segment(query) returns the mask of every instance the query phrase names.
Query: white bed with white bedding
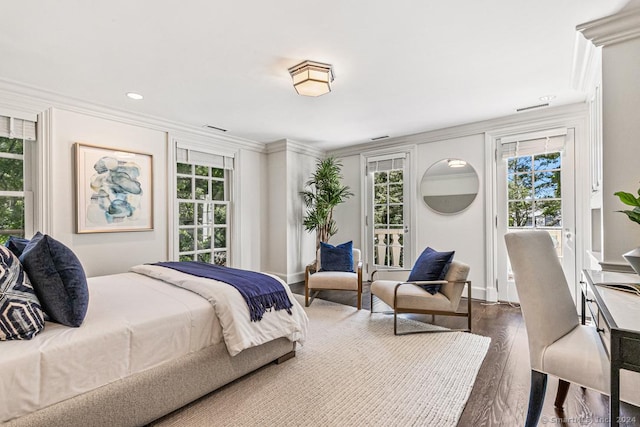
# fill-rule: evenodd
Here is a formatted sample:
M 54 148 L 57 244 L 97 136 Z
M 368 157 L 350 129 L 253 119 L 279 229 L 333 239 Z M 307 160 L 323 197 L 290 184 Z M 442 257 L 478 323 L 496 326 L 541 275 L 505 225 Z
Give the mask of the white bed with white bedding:
M 73 425 L 74 415 L 83 418 L 104 421 L 103 425 L 136 425 L 159 417 L 229 381 L 292 351 L 306 336 L 307 319 L 303 309 L 293 297 L 287 285 L 283 284 L 293 305 L 292 315 L 283 310 L 267 311 L 260 322 L 250 322 L 246 304 L 238 292 L 229 285 L 209 279 L 195 277 L 161 267 L 144 265 L 133 268 L 134 272 L 92 278 L 88 280 L 90 300 L 88 310 L 82 327 L 74 328 L 48 322 L 44 330 L 31 340 L 3 342 L 0 357 L 0 423 L 10 421 L 16 425 L 46 424 Z M 214 298 L 205 298 L 191 291 L 169 284 L 165 280 L 193 281 L 197 287 L 209 288 Z M 179 374 L 181 384 L 176 384 L 174 396 L 162 381 L 174 371 L 167 371 L 173 364 L 178 369 L 191 370 Z M 160 408 L 139 408 L 148 400 L 162 401 L 161 396 L 172 403 L 156 404 Z M 131 418 L 125 412 L 106 420 L 104 414 L 131 410 Z M 212 375 L 218 384 L 206 384 L 206 375 Z M 274 354 L 259 357 L 261 346 Z M 204 370 L 225 369 L 221 373 L 201 372 Z M 191 382 L 197 384 L 198 391 L 188 389 Z M 156 392 L 149 393 L 149 387 L 159 387 Z

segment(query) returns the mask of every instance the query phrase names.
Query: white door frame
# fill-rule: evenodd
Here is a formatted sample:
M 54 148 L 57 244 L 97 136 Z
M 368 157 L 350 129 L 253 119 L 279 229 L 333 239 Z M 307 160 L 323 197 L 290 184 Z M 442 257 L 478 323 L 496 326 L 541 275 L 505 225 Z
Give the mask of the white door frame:
M 585 110 L 545 120 L 541 120 L 535 123 L 524 123 L 490 131 L 485 133 L 485 165 L 486 177 L 485 182 L 486 204 L 485 233 L 486 255 L 486 301 L 498 302 L 497 281 L 498 264 L 497 253 L 498 244 L 504 245 L 504 241 L 499 241 L 497 231 L 497 214 L 498 210 L 497 189 L 497 145 L 500 138 L 510 135 L 540 131 L 559 127 L 574 128 L 575 132 L 574 136 L 575 146 L 574 158 L 575 204 L 575 240 L 576 274 L 579 279 L 579 272 L 588 265 L 586 251 L 590 248 L 591 234 L 589 210 L 590 210 L 590 184 L 589 169 L 590 159 L 588 139 L 588 117 Z
M 404 145 L 384 149 L 367 151 L 360 154 L 361 174 L 361 211 L 362 215 L 361 238 L 362 257 L 365 263 L 365 274 L 368 279 L 374 268 L 370 263 L 373 258 L 373 254 L 369 247 L 368 226 L 367 217 L 369 214 L 368 178 L 367 169 L 368 158 L 402 153 L 406 155 L 405 160 L 405 170 L 403 183 L 405 187 L 404 193 L 405 197 L 404 221 L 405 225 L 404 248 L 404 260 L 405 268 L 412 266 L 415 259 L 415 231 L 417 227 L 415 195 L 417 194 L 416 176 L 416 145 Z M 368 218 L 369 222 L 373 219 Z

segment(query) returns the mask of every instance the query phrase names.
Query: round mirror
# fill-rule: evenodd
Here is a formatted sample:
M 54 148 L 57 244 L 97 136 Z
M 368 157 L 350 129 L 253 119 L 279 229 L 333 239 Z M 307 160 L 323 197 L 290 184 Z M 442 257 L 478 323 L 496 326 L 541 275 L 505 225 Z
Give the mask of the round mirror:
M 479 180 L 476 172 L 473 167 L 463 160 L 459 159 L 444 159 L 435 163 L 424 173 L 420 185 L 420 193 L 427 206 L 436 212 L 446 214 L 452 214 L 460 212 L 469 207 L 474 200 L 478 192 L 479 184 Z

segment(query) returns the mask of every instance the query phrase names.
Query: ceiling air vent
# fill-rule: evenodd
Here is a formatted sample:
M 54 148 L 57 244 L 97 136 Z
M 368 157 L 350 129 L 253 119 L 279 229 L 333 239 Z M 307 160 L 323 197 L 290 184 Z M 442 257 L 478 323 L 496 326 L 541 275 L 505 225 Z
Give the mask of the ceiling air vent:
M 525 107 L 523 107 L 515 110 L 518 112 L 527 111 L 529 110 L 541 108 L 549 106 L 549 103 L 544 103 L 542 104 Z
M 383 136 L 380 136 L 372 138 L 371 137 L 371 141 L 374 141 L 384 139 L 390 137 L 387 135 Z
M 204 128 L 206 128 L 223 132 L 227 132 L 227 130 L 222 128 L 217 127 L 210 125 L 203 125 Z

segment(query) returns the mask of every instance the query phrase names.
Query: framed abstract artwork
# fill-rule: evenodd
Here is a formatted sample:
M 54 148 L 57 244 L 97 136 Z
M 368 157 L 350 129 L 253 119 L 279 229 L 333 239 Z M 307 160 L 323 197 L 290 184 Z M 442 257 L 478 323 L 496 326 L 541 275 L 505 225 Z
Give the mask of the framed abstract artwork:
M 153 155 L 75 143 L 76 167 L 76 233 L 90 233 L 144 231 L 153 230 Z

